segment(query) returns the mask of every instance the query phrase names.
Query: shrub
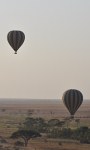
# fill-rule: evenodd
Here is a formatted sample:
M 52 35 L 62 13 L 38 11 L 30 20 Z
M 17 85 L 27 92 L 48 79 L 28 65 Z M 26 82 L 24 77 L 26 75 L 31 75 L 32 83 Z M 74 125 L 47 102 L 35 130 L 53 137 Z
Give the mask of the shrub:
M 15 146 L 24 146 L 24 143 L 20 141 L 16 141 L 15 144 Z

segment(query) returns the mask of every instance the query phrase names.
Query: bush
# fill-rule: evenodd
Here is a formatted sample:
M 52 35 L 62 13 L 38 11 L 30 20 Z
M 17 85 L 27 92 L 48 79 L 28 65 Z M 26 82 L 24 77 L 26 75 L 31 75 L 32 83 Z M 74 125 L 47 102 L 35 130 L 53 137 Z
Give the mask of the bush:
M 82 138 L 81 140 L 80 138 L 80 143 L 86 144 L 90 144 L 90 141 L 84 138 Z
M 20 141 L 16 141 L 15 144 L 15 146 L 24 146 L 24 143 Z

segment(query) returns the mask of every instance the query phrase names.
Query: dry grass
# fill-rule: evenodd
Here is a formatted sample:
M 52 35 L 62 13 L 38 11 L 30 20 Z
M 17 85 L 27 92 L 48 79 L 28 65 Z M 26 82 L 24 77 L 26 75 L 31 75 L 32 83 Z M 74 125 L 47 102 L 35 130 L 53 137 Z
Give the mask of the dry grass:
M 31 141 L 31 144 L 30 142 L 27 148 L 27 150 L 89 150 L 90 149 L 90 145 L 86 144 L 83 144 L 68 142 L 69 141 L 65 142 L 61 142 L 61 144 L 58 144 L 60 143 L 56 141 L 55 143 L 53 140 L 48 142 L 40 141 L 39 141 L 33 140 L 35 141 Z

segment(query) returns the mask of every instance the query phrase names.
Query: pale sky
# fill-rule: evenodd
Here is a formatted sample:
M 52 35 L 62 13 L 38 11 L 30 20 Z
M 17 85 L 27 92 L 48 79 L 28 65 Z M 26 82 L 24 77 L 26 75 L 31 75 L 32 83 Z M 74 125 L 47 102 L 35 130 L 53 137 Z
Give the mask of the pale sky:
M 90 38 L 90 0 L 0 0 L 0 98 L 24 98 L 57 99 L 61 99 L 64 92 L 65 91 L 72 88 L 80 90 L 83 94 L 85 99 L 90 99 Z M 10 46 L 7 41 L 7 33 L 12 30 L 20 30 L 24 32 L 26 38 L 24 43 L 18 51 L 18 55 L 15 55 L 13 50 Z

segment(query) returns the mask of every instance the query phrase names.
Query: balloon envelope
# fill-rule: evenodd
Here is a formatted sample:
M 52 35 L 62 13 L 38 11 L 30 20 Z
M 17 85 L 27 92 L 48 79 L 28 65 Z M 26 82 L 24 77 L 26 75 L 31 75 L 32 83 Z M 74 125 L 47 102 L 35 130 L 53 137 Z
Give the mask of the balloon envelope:
M 75 89 L 69 89 L 71 90 L 67 90 L 63 95 L 62 99 L 65 105 L 69 112 L 70 112 L 71 116 L 74 116 L 75 113 L 78 109 L 82 103 L 83 101 L 83 96 L 81 92 Z
M 17 54 L 17 50 L 20 48 L 23 43 L 25 39 L 25 35 L 22 31 L 14 30 L 12 31 L 10 31 L 7 36 L 7 38 L 8 42 L 15 52 L 15 54 Z

